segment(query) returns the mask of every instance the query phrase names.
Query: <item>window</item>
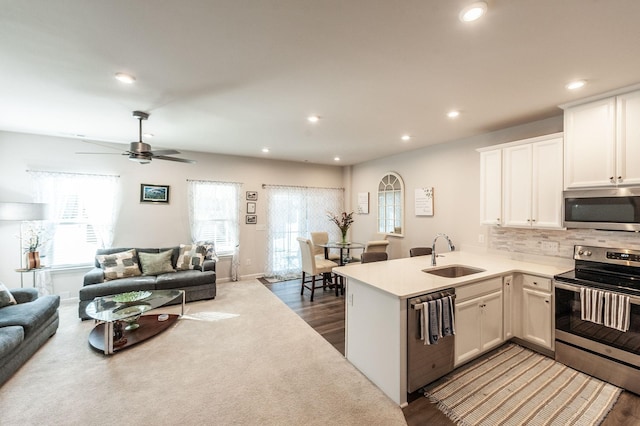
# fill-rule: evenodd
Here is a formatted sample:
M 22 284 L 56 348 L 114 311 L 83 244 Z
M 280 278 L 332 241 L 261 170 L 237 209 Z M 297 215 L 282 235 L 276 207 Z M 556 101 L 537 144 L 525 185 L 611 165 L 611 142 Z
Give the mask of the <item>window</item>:
M 113 176 L 50 172 L 30 172 L 35 184 L 36 202 L 47 203 L 50 219 L 42 224 L 48 242 L 41 248 L 41 255 L 46 256 L 46 264 L 54 267 L 69 267 L 93 264 L 96 249 L 110 247 L 112 243 L 118 194 L 119 176 Z
M 193 242 L 208 241 L 214 241 L 217 255 L 233 255 L 237 253 L 239 241 L 239 197 L 241 184 L 229 182 L 197 181 L 189 181 L 189 196 L 190 206 L 189 215 Z
M 378 190 L 378 232 L 387 234 L 398 235 L 402 236 L 403 230 L 403 206 L 404 202 L 403 183 L 401 178 L 397 173 L 390 172 L 380 180 Z

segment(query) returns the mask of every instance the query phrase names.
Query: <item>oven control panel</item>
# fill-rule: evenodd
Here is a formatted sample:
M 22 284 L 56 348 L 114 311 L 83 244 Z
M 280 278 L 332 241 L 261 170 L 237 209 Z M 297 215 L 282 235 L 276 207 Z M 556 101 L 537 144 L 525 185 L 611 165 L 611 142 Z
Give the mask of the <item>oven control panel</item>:
M 579 260 L 617 264 L 631 266 L 640 266 L 640 250 L 636 250 L 619 248 L 612 248 L 576 245 L 574 248 L 574 259 Z

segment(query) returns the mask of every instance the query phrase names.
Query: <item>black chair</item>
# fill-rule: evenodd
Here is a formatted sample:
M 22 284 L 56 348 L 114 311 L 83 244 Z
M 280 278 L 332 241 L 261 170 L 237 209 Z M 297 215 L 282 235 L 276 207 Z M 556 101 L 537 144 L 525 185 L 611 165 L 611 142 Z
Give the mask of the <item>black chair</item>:
M 371 262 L 384 261 L 388 260 L 388 254 L 385 252 L 363 252 L 361 258 L 361 263 L 367 263 Z
M 432 253 L 432 248 L 428 247 L 415 247 L 410 249 L 410 257 L 429 255 L 433 254 Z

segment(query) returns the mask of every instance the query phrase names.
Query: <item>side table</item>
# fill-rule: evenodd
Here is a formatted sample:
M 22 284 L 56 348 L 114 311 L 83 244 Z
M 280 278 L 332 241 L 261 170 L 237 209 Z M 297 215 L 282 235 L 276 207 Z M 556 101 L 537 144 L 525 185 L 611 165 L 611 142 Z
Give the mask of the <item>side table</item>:
M 35 276 L 36 272 L 45 270 L 49 269 L 49 267 L 41 266 L 43 267 L 29 269 L 25 268 L 21 268 L 14 270 L 19 273 L 20 273 L 20 278 L 21 288 L 23 288 L 23 275 L 26 273 L 33 273 L 32 280 L 32 285 L 35 289 Z

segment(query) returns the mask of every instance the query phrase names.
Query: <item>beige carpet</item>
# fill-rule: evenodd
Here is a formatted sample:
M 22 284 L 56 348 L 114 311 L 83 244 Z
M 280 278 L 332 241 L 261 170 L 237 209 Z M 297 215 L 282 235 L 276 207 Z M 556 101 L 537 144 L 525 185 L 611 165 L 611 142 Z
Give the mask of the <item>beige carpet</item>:
M 615 403 L 621 392 L 619 388 L 567 367 L 549 358 L 514 344 L 508 344 L 498 349 L 488 357 L 473 362 L 425 388 L 425 395 L 438 405 L 441 410 L 460 425 L 529 425 L 599 425 Z
M 61 307 L 61 325 L 56 335 L 27 362 L 0 390 L 0 425 L 111 425 L 115 424 L 162 425 L 406 425 L 402 411 L 328 343 L 257 280 L 219 284 L 216 300 L 187 304 L 188 319 L 181 319 L 172 328 L 144 343 L 108 357 L 88 347 L 87 338 L 94 323 L 78 321 L 76 304 Z M 179 307 L 169 307 L 163 311 L 177 313 Z

